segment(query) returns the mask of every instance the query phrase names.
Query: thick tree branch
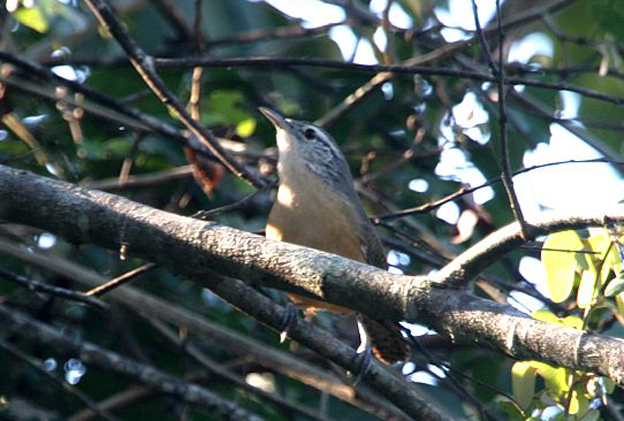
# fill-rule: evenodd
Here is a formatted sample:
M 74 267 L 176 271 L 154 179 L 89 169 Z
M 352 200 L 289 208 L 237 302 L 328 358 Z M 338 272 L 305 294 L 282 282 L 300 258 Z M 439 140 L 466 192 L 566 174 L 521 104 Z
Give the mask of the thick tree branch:
M 624 341 L 534 320 L 509 306 L 497 304 L 474 296 L 458 288 L 505 253 L 523 243 L 519 226 L 513 223 L 491 235 L 454 260 L 431 279 L 395 275 L 337 256 L 285 243 L 275 242 L 231 228 L 170 214 L 109 194 L 88 190 L 21 171 L 0 166 L 0 219 L 28 224 L 60 234 L 73 241 L 93 243 L 113 249 L 125 245 L 129 254 L 144 257 L 168 268 L 175 273 L 201 283 L 214 278 L 214 272 L 259 284 L 310 295 L 381 318 L 412 321 L 426 324 L 458 341 L 467 341 L 498 349 L 516 358 L 535 359 L 566 367 L 596 372 L 610 377 L 620 384 L 624 384 Z M 624 221 L 624 207 L 619 206 L 610 211 L 528 221 L 537 235 L 567 229 L 576 229 L 592 225 L 602 225 L 606 221 Z M 220 293 L 236 283 L 224 281 L 210 286 Z M 260 312 L 254 316 L 273 326 L 272 316 Z M 236 293 L 228 293 L 234 305 L 244 306 L 236 301 Z
M 211 322 L 194 313 L 173 305 L 146 292 L 125 286 L 107 293 L 107 298 L 145 316 L 172 324 L 215 342 L 234 353 L 250 357 L 259 364 L 272 369 L 347 402 L 365 411 L 371 412 L 383 419 L 403 419 L 405 415 L 390 403 L 365 389 L 344 384 L 343 380 L 286 352 L 273 348 Z M 226 282 L 219 276 L 203 278 L 202 284 L 212 287 L 217 294 L 243 311 L 253 315 L 263 322 L 278 329 L 284 317 L 283 309 L 240 281 L 231 279 Z M 444 418 L 430 409 L 429 398 L 413 385 L 381 368 L 376 364 L 366 377 L 378 390 L 383 391 L 389 400 L 415 417 L 435 420 Z M 0 252 L 22 260 L 26 263 L 67 278 L 90 289 L 106 283 L 106 279 L 74 263 L 55 256 L 49 256 L 37 250 L 28 251 L 20 247 L 4 247 Z M 335 361 L 338 354 L 338 362 L 354 371 L 355 358 L 353 350 L 315 326 L 304 320 L 298 320 L 296 325 L 290 329 L 291 335 L 304 345 Z

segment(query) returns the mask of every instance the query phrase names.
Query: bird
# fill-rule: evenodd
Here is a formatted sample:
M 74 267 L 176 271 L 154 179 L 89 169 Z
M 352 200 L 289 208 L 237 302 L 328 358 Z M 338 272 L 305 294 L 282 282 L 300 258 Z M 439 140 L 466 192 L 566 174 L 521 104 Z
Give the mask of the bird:
M 278 152 L 278 168 L 279 183 L 276 199 L 269 214 L 265 232 L 266 238 L 300 245 L 335 254 L 387 270 L 387 262 L 383 246 L 372 225 L 355 190 L 348 163 L 335 141 L 328 132 L 312 123 L 290 119 L 269 108 L 260 106 L 259 110 L 275 127 Z M 408 359 L 410 350 L 397 326 L 359 313 L 357 317 L 361 342 L 357 353 L 372 352 L 382 362 L 389 365 Z M 307 315 L 320 309 L 345 314 L 353 310 L 316 299 L 289 294 L 296 306 L 304 309 Z

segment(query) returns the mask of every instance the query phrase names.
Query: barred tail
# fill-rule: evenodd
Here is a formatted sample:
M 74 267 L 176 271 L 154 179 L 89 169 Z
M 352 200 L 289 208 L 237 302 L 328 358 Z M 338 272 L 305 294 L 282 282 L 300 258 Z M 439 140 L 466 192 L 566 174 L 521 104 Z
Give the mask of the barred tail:
M 372 344 L 372 351 L 377 358 L 384 363 L 390 365 L 398 362 L 407 360 L 410 356 L 410 350 L 409 346 L 405 341 L 399 329 L 391 324 L 387 325 L 381 322 L 363 315 L 362 322 Z

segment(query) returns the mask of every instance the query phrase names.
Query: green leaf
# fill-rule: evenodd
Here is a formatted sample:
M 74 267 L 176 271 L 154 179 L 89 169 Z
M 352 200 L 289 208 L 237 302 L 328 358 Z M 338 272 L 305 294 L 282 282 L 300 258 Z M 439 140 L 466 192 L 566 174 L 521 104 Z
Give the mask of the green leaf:
M 208 108 L 211 112 L 213 118 L 217 117 L 219 121 L 225 124 L 234 124 L 249 118 L 249 114 L 242 106 L 245 102 L 245 97 L 241 92 L 237 91 L 218 90 L 211 93 L 207 102 Z
M 257 120 L 254 118 L 249 118 L 244 120 L 237 124 L 236 129 L 236 134 L 241 137 L 244 138 L 251 136 L 255 131 L 257 124 Z
M 496 405 L 499 411 L 503 412 L 507 417 L 506 419 L 512 421 L 521 421 L 525 420 L 525 416 L 522 413 L 514 403 L 506 399 L 502 399 L 498 401 L 497 400 Z
M 583 325 L 583 320 L 580 318 L 576 316 L 568 316 L 566 317 L 560 321 L 561 324 L 565 326 L 570 327 L 577 329 L 582 329 Z
M 587 412 L 589 408 L 589 401 L 585 393 L 579 391 L 577 386 L 572 392 L 569 407 L 569 414 L 579 414 L 577 415 L 582 416 Z M 582 390 L 582 384 L 581 387 Z
M 22 24 L 40 33 L 46 33 L 49 29 L 49 23 L 46 17 L 42 12 L 40 8 L 36 6 L 28 7 L 22 7 L 12 14 L 16 20 Z
M 600 411 L 593 409 L 589 411 L 584 415 L 583 416 L 583 421 L 598 421 L 600 418 Z
M 617 308 L 620 314 L 620 315 L 624 316 L 624 293 L 620 293 L 615 297 L 616 305 Z
M 621 273 L 615 278 L 610 281 L 606 287 L 604 293 L 606 297 L 613 297 L 623 292 L 624 292 L 624 273 Z
M 548 323 L 557 324 L 561 324 L 561 319 L 558 318 L 555 314 L 550 311 L 546 310 L 539 310 L 532 313 L 531 316 L 536 319 Z
M 586 256 L 587 260 L 593 261 L 597 268 L 601 264 L 600 271 L 600 278 L 601 284 L 596 287 L 599 288 L 607 279 L 611 270 L 618 272 L 621 265 L 620 259 L 616 247 L 611 246 L 612 241 L 607 231 L 601 228 L 590 230 L 591 236 L 587 239 L 590 249 L 597 254 L 587 254 Z M 609 250 L 609 255 L 605 258 L 605 253 Z
M 546 269 L 547 280 L 547 284 L 549 292 L 553 301 L 559 303 L 567 299 L 570 295 L 574 286 L 575 274 L 578 264 L 577 253 L 573 252 L 584 249 L 584 245 L 581 239 L 575 231 L 564 231 L 549 235 L 544 244 L 541 257 Z
M 516 401 L 525 411 L 532 404 L 535 393 L 535 380 L 537 369 L 532 361 L 519 361 L 514 364 L 511 369 L 512 383 L 512 389 Z
M 551 391 L 554 396 L 558 396 L 563 393 L 567 392 L 569 390 L 568 381 L 568 370 L 561 367 L 554 367 L 544 363 L 535 361 L 531 363 L 537 368 L 537 373 L 543 378 L 547 388 Z
M 604 386 L 607 393 L 613 393 L 616 385 L 614 381 L 609 378 L 605 377 L 601 377 L 601 381 L 604 382 Z
M 562 319 L 558 317 L 551 312 L 547 310 L 539 310 L 532 313 L 531 316 L 536 319 L 543 321 L 547 323 L 564 325 L 564 326 L 576 328 L 581 329 L 583 324 L 583 320 L 576 316 L 568 316 Z

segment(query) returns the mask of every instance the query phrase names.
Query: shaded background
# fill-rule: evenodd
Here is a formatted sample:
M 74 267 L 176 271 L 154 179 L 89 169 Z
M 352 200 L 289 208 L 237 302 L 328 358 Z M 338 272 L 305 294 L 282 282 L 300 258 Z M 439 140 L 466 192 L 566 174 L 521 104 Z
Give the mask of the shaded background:
M 262 232 L 275 190 L 253 194 L 255 189 L 228 173 L 200 146 L 149 128 L 119 107 L 119 102 L 153 117 L 182 133 L 183 127 L 150 92 L 120 49 L 81 2 L 42 0 L 31 2 L 8 1 L 0 12 L 1 36 L 0 163 L 90 187 L 104 189 L 158 208 L 186 215 L 215 208 L 208 218 L 246 231 Z M 234 62 L 207 67 L 202 74 L 198 119 L 222 139 L 227 149 L 265 179 L 276 182 L 274 130 L 256 109 L 268 105 L 295 119 L 319 120 L 376 74 L 370 70 L 312 65 L 271 64 L 270 58 L 327 59 L 367 64 L 397 64 L 475 35 L 471 2 L 429 0 L 272 2 L 213 0 L 207 1 L 129 0 L 111 2 L 132 36 L 148 53 L 160 58 L 206 57 L 215 59 L 265 57 L 264 62 L 241 66 Z M 506 76 L 551 83 L 543 88 L 519 83 L 507 96 L 510 157 L 512 170 L 550 162 L 604 158 L 613 164 L 567 164 L 531 171 L 516 178 L 517 193 L 528 217 L 546 210 L 604 206 L 621 200 L 620 160 L 624 85 L 621 74 L 624 1 L 537 2 L 507 0 L 502 7 L 503 22 L 528 18 L 505 29 Z M 489 75 L 488 61 L 478 40 L 430 63 L 431 74 L 399 74 L 326 126 L 346 154 L 369 214 L 380 216 L 434 202 L 465 187 L 478 187 L 502 174 L 496 85 L 473 77 L 448 76 L 441 71 L 448 69 Z M 195 376 L 204 386 L 269 419 L 295 419 L 303 416 L 210 373 L 169 340 L 136 309 L 117 305 L 108 313 L 15 286 L 0 279 L 0 299 L 76 337 L 85 339 L 180 376 Z M 495 229 L 514 220 L 502 184 L 497 183 L 402 218 L 377 220 L 393 271 L 414 274 L 427 273 Z M 412 380 L 421 382 L 440 403 L 462 418 L 482 408 L 495 411 L 503 393 L 510 393 L 509 368 L 513 362 L 499 354 L 474 347 L 458 347 L 432 333 L 421 341 L 433 356 L 463 375 L 449 375 L 416 352 L 414 360 L 399 369 Z M 122 419 L 212 419 L 212 415 L 186 403 L 147 392 L 133 399 L 133 382 L 49 349 L 24 344 L 20 350 L 98 401 L 114 396 L 131 396 L 113 411 Z M 249 384 L 319 411 L 327 419 L 376 419 L 361 402 L 353 405 L 292 378 L 286 368 L 267 367 L 261 356 L 186 333 L 183 326 L 174 326 L 178 334 Z M 278 336 L 196 285 L 157 268 L 138 278 L 132 287 L 196 313 L 240 335 L 289 352 L 330 372 L 339 370 L 294 343 L 279 344 Z M 21 420 L 28 411 L 40 411 L 39 419 L 66 419 L 84 407 L 78 399 L 5 350 L 0 352 L 3 377 L 0 395 L 9 404 L 0 416 Z M 564 316 L 576 310 L 573 303 L 555 306 L 541 294 L 543 277 L 536 246 L 510 255 L 489 269 L 489 284 L 480 283 L 479 293 L 514 304 L 526 312 L 546 306 Z M 85 267 L 109 279 L 142 265 L 143 261 L 86 244 L 77 245 L 28 227 L 0 224 L 0 241 L 26 245 L 37 253 Z M 0 268 L 34 280 L 81 291 L 85 287 L 2 253 Z M 170 88 L 185 104 L 191 97 L 193 67 L 183 64 L 158 71 Z M 348 319 L 322 314 L 316 320 L 347 341 L 357 342 Z M 15 61 L 18 56 L 90 89 L 84 93 Z M 494 5 L 479 1 L 483 28 L 493 27 Z M 496 31 L 486 32 L 493 51 L 499 44 Z M 418 336 L 426 329 L 412 325 L 405 327 Z M 619 324 L 612 324 L 609 334 L 622 334 Z M 567 6 L 558 11 L 548 9 L 549 5 Z M 202 20 L 195 20 L 198 3 Z M 593 92 L 570 92 L 572 87 Z

